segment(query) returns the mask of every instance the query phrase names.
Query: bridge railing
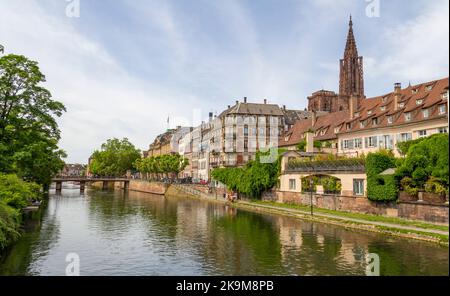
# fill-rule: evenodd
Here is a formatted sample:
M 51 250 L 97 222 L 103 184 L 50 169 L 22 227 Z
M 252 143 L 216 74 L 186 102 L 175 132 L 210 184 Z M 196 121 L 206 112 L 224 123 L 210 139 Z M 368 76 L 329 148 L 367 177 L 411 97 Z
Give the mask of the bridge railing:
M 57 179 L 58 180 L 75 180 L 73 179 L 80 180 L 92 181 L 99 180 L 131 180 L 131 179 L 124 177 L 92 177 L 74 176 L 57 176 L 53 178 L 53 180 Z

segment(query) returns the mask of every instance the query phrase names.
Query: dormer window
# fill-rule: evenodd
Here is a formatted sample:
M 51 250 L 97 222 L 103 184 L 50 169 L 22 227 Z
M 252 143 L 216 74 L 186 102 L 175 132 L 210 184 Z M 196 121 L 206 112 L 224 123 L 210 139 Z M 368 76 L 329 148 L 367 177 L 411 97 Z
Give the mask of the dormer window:
M 405 107 L 405 103 L 403 102 L 398 104 L 398 108 L 400 108 L 400 109 Z
M 366 113 L 369 115 L 370 115 L 374 112 L 371 110 L 370 110 Z
M 404 114 L 405 118 L 405 121 L 411 121 L 411 113 L 409 112 Z
M 372 121 L 372 125 L 377 125 L 378 123 L 378 118 L 373 118 Z
M 393 122 L 393 116 L 388 116 L 387 118 L 388 124 L 392 124 Z
M 448 92 L 443 92 L 445 93 L 441 93 L 443 94 L 441 96 L 443 100 L 448 100 Z
M 439 115 L 447 114 L 446 113 L 447 109 L 446 106 L 447 105 L 439 105 Z
M 421 105 L 423 103 L 423 99 L 418 99 L 420 100 L 416 100 L 416 105 Z
M 429 109 L 424 109 L 423 111 L 422 109 L 423 118 L 428 118 L 429 116 Z
M 349 123 L 346 124 L 346 129 L 349 130 L 350 130 L 351 126 L 351 124 Z
M 382 98 L 382 102 L 385 103 L 387 102 L 388 96 L 386 96 Z
M 412 90 L 412 94 L 417 94 L 418 92 L 418 88 Z
M 433 85 L 428 85 L 430 86 L 426 86 L 426 91 L 431 91 L 433 89 Z
M 379 109 L 383 112 L 386 110 L 386 107 L 384 106 Z
M 326 131 L 326 129 L 322 129 L 324 130 L 321 130 L 320 135 L 321 133 L 321 136 L 325 135 Z
M 364 128 L 365 126 L 365 122 L 364 121 L 360 121 L 360 128 Z
M 337 127 L 334 129 L 334 133 L 336 134 L 339 133 L 340 129 L 341 128 Z
M 357 113 L 354 113 L 354 117 L 359 117 L 360 113 L 359 112 L 355 112 Z

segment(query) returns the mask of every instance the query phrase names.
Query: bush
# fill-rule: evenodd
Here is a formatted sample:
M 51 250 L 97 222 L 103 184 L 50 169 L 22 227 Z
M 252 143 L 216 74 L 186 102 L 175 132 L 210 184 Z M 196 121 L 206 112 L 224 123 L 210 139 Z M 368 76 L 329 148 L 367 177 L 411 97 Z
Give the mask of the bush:
M 444 192 L 448 193 L 449 181 L 448 153 L 449 143 L 449 139 L 448 134 L 438 134 L 416 141 L 411 141 L 406 156 L 403 161 L 399 162 L 399 167 L 396 173 L 396 180 L 402 180 L 406 177 L 410 178 L 411 180 L 409 187 L 413 187 L 419 190 L 428 190 L 435 193 L 440 193 Z
M 376 153 L 369 153 L 366 159 L 367 188 L 368 199 L 374 201 L 395 201 L 398 197 L 398 186 L 394 175 L 379 175 L 387 169 L 395 167 L 396 159 L 391 151 L 382 150 Z
M 21 209 L 27 206 L 31 200 L 38 200 L 40 197 L 40 186 L 34 183 L 25 182 L 19 178 L 15 175 L 4 175 L 0 174 L 0 201 L 7 205 L 12 207 L 16 209 Z
M 5 204 L 4 202 L 0 201 L 0 251 L 7 247 L 10 243 L 18 239 L 20 235 L 19 230 L 21 220 L 19 211 Z
M 263 192 L 277 186 L 280 168 L 280 157 L 273 163 L 260 163 L 260 157 L 261 153 L 258 152 L 254 161 L 250 161 L 242 168 L 221 168 L 213 170 L 212 177 L 216 180 L 226 185 L 230 189 L 236 192 L 238 192 L 250 198 L 260 198 Z

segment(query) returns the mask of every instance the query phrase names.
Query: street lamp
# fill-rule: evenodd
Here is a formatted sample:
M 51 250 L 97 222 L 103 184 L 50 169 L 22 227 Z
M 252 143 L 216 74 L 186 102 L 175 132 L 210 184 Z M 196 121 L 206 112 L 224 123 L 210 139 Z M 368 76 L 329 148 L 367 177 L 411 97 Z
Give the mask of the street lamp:
M 313 178 L 311 174 L 310 179 L 310 206 L 311 216 L 313 216 Z

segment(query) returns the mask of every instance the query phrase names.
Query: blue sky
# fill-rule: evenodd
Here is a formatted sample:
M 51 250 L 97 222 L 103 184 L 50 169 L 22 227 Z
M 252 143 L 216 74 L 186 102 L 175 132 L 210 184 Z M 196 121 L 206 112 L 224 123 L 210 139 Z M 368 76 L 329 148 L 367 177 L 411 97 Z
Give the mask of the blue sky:
M 307 96 L 319 89 L 338 90 L 338 63 L 343 54 L 348 26 L 348 18 L 352 13 L 359 52 L 365 59 L 366 95 L 370 97 L 390 92 L 395 82 L 418 83 L 447 76 L 449 65 L 449 5 L 447 0 L 379 0 L 379 17 L 367 17 L 366 8 L 378 0 L 284 0 L 280 1 L 256 0 L 132 0 L 80 0 L 80 18 L 66 17 L 66 7 L 71 2 L 64 0 L 0 0 L 0 44 L 5 45 L 5 52 L 22 54 L 38 61 L 47 78 L 46 86 L 55 98 L 65 103 L 69 110 L 60 121 L 62 135 L 61 146 L 69 153 L 68 162 L 85 162 L 92 151 L 109 137 L 127 137 L 141 149 L 145 149 L 155 136 L 167 128 L 166 118 L 170 116 L 172 125 L 196 124 L 200 120 L 192 114 L 200 112 L 205 118 L 210 111 L 219 113 L 228 105 L 245 96 L 254 102 L 267 101 L 302 110 L 307 104 Z

